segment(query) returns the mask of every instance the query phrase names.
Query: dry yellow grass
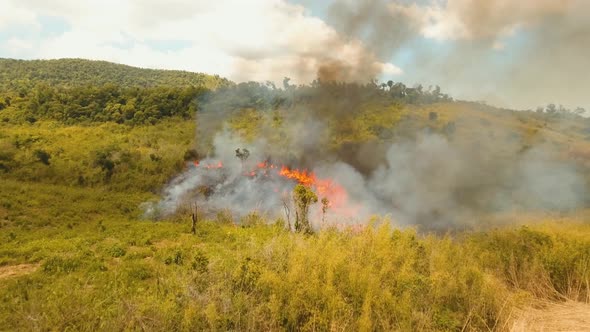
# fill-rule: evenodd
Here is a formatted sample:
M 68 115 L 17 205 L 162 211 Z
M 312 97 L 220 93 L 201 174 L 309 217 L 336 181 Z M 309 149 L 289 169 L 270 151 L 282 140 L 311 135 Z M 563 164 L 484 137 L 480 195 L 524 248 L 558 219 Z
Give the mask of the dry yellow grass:
M 14 265 L 4 266 L 0 267 L 0 280 L 7 278 L 25 275 L 25 274 L 29 274 L 36 271 L 40 264 L 20 264 L 18 265 Z
M 540 331 L 590 331 L 590 304 L 578 302 L 569 301 L 562 303 L 553 303 L 547 302 L 539 303 L 533 307 L 519 310 L 516 314 L 516 318 L 510 330 L 511 332 Z
M 536 305 L 519 311 L 516 316 L 517 317 L 510 331 L 516 332 L 535 331 L 566 331 L 570 332 L 577 331 L 590 331 L 590 304 L 578 302 L 569 301 L 562 303 L 541 302 Z

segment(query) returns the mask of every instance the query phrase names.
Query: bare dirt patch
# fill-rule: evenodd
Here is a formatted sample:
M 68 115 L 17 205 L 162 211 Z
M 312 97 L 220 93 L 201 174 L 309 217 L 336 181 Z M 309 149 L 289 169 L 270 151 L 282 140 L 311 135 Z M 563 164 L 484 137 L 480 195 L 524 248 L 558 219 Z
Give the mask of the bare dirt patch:
M 517 332 L 532 331 L 567 331 L 571 332 L 578 331 L 590 331 L 590 304 L 578 302 L 569 301 L 561 303 L 542 303 L 526 309 L 520 310 L 517 314 L 517 318 L 509 331 Z
M 18 265 L 0 266 L 0 280 L 2 279 L 19 276 L 29 274 L 37 270 L 39 266 L 38 264 L 20 264 Z

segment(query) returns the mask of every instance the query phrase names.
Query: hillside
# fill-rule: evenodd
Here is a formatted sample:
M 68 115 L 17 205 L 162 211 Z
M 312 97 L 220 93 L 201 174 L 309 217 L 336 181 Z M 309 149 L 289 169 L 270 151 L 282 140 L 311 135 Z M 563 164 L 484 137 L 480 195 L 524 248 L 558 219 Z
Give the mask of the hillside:
M 309 86 L 276 86 L 251 82 L 238 84 L 199 74 L 146 70 L 102 62 L 79 60 L 31 61 L 1 60 L 5 87 L 0 90 L 0 300 L 0 330 L 155 331 L 235 330 L 450 331 L 508 330 L 512 326 L 529 326 L 513 313 L 529 310 L 537 302 L 586 301 L 590 298 L 590 198 L 567 190 L 590 188 L 590 121 L 571 113 L 548 110 L 518 112 L 470 102 L 453 100 L 439 89 L 406 88 L 403 84 L 348 84 L 316 82 Z M 411 202 L 418 213 L 410 216 L 378 212 L 342 218 L 328 202 L 324 216 L 308 213 L 313 230 L 294 233 L 283 206 L 290 204 L 290 218 L 295 219 L 295 194 L 264 185 L 279 184 L 292 191 L 295 184 L 284 179 L 266 180 L 267 168 L 254 175 L 243 173 L 261 162 L 277 162 L 308 175 L 313 171 L 343 185 L 352 200 L 361 192 L 370 199 L 351 201 L 351 205 L 402 210 Z M 148 219 L 147 208 L 184 189 L 179 184 L 186 184 L 186 200 L 177 200 L 172 213 Z M 264 203 L 279 198 L 278 215 L 264 212 Z M 204 174 L 214 174 L 215 182 L 209 187 L 198 182 Z M 249 148 L 248 156 L 237 161 L 236 148 Z M 223 161 L 224 165 L 209 171 L 206 165 Z M 206 210 L 207 203 L 217 203 L 218 210 Z M 197 219 L 194 232 L 190 229 L 193 212 Z M 493 205 L 497 198 L 512 205 Z M 228 182 L 230 190 L 214 192 Z
M 29 89 L 38 84 L 45 84 L 55 87 L 99 86 L 107 84 L 113 84 L 125 87 L 141 87 L 141 88 L 162 86 L 173 87 L 187 87 L 192 86 L 213 89 L 219 86 L 228 84 L 228 80 L 215 76 L 183 71 L 144 69 L 103 61 L 98 61 L 79 59 L 40 60 L 26 60 L 4 59 L 0 58 L 0 91 L 13 90 L 19 91 Z
M 96 122 L 111 121 L 121 123 L 154 123 L 162 118 L 173 116 L 190 117 L 196 108 L 195 99 L 205 92 L 233 84 L 226 79 L 210 75 L 180 71 L 143 69 L 108 62 L 77 59 L 43 60 L 24 60 L 0 59 L 0 116 L 3 122 L 33 122 L 42 118 L 58 120 L 65 123 Z

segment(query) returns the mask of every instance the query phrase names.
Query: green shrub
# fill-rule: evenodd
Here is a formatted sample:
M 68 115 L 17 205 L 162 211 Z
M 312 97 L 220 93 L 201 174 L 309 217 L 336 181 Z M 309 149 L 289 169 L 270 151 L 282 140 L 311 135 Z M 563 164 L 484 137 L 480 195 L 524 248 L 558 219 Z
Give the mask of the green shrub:
M 109 253 L 111 256 L 112 257 L 120 257 L 125 256 L 126 252 L 127 251 L 123 248 L 117 245 L 115 245 L 109 249 Z
M 76 258 L 65 258 L 56 256 L 48 259 L 42 264 L 42 270 L 46 273 L 50 274 L 63 273 L 71 273 L 76 271 L 80 268 L 81 264 L 80 260 Z
M 153 272 L 151 268 L 145 265 L 141 264 L 132 264 L 126 268 L 127 275 L 133 280 L 138 280 L 143 281 L 149 279 L 153 277 Z
M 184 260 L 183 255 L 184 254 L 180 251 L 176 251 L 173 255 L 166 258 L 164 262 L 165 262 L 166 265 L 174 264 L 179 265 L 183 265 Z
M 195 254 L 192 264 L 192 268 L 197 271 L 201 273 L 203 273 L 207 272 L 209 263 L 209 259 L 207 257 L 202 251 L 198 250 Z

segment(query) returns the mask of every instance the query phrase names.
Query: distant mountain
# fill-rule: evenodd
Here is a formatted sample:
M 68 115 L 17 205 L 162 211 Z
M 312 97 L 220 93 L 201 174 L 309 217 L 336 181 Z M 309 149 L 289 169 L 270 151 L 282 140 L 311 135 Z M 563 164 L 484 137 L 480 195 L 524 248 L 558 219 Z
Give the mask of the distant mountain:
M 103 61 L 98 61 L 79 59 L 37 60 L 20 60 L 0 58 L 0 90 L 11 90 L 28 89 L 40 83 L 44 83 L 52 86 L 67 87 L 73 87 L 91 85 L 115 84 L 124 87 L 153 87 L 157 86 L 178 87 L 185 87 L 189 86 L 202 87 L 213 89 L 230 83 L 230 81 L 217 75 L 210 75 L 185 71 L 145 69 Z

